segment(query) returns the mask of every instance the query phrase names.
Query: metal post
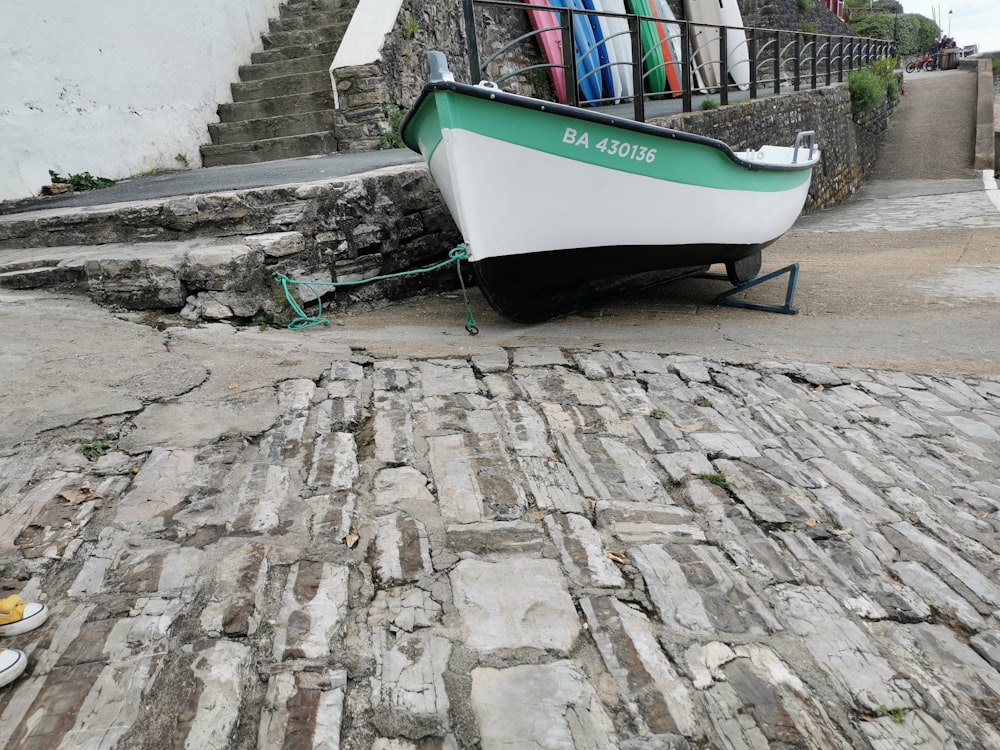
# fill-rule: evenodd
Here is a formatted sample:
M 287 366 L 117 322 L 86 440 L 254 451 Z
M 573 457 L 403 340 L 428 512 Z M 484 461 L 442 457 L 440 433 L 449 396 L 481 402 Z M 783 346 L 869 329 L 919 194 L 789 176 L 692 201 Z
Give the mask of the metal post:
M 819 47 L 817 35 L 812 35 L 812 76 L 811 88 L 815 90 L 818 86 L 818 55 Z
M 757 87 L 758 75 L 756 35 L 756 28 L 750 28 L 748 38 L 748 55 L 751 62 L 750 95 L 751 99 L 757 99 Z
M 632 73 L 634 94 L 633 103 L 635 121 L 640 122 L 645 122 L 644 107 L 644 86 L 642 52 L 638 16 L 630 13 L 627 17 L 629 29 L 633 63 L 631 73 Z
M 475 22 L 473 0 L 464 0 L 464 16 L 466 36 L 469 54 L 470 83 L 475 84 L 482 80 Z
M 793 70 L 794 70 L 794 82 L 793 91 L 800 91 L 801 71 L 801 58 L 802 36 L 801 32 L 795 32 L 794 50 L 795 58 Z
M 566 70 L 565 76 L 568 99 L 568 103 L 574 106 L 579 106 L 579 89 L 577 73 L 576 55 L 572 30 L 572 10 L 567 8 L 565 12 L 560 13 L 560 20 L 562 41 L 563 59 Z
M 843 72 L 844 74 L 844 55 L 845 53 L 844 38 L 842 35 L 839 39 L 838 69 L 838 83 L 843 83 L 844 79 Z
M 781 73 L 781 52 L 780 31 L 776 30 L 774 32 L 775 49 L 774 66 L 774 81 L 773 86 L 774 94 L 780 94 L 781 82 L 780 83 Z
M 729 83 L 728 72 L 728 53 L 727 44 L 728 28 L 720 25 L 719 30 L 720 62 L 720 69 L 719 73 L 720 81 L 720 102 L 723 106 L 728 105 L 728 87 Z
M 682 74 L 686 79 L 686 84 L 682 86 L 683 90 L 682 95 L 682 108 L 684 112 L 688 112 L 692 111 L 692 86 L 693 76 L 691 75 L 692 57 L 691 53 L 693 42 L 692 38 L 693 32 L 691 24 L 685 20 L 683 37 L 684 43 L 682 46 Z

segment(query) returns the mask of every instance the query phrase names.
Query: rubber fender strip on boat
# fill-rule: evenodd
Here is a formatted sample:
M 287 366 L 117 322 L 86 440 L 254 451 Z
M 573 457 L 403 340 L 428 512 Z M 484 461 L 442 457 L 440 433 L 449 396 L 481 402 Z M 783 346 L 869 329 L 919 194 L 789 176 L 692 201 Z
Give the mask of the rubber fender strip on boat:
M 762 311 L 793 315 L 799 312 L 798 308 L 793 306 L 800 263 L 796 263 L 759 277 L 720 294 L 713 301 L 717 305 L 743 308 Z M 755 303 L 731 299 L 732 295 L 745 291 L 763 282 L 787 273 L 789 275 L 784 305 L 773 305 L 761 303 Z
M 296 315 L 286 327 L 290 330 L 296 331 L 319 325 L 330 325 L 330 321 L 322 316 L 322 296 L 316 293 L 317 309 L 316 315 L 309 315 L 294 297 L 289 287 L 293 285 L 309 287 L 340 287 L 361 285 L 376 281 L 417 275 L 435 271 L 454 263 L 457 271 L 466 310 L 466 330 L 471 336 L 479 333 L 476 321 L 473 315 L 461 270 L 461 261 L 469 258 L 466 244 L 460 244 L 449 252 L 448 259 L 423 268 L 376 276 L 360 280 L 339 282 L 329 281 L 294 280 L 276 271 L 273 276 L 282 286 L 287 302 Z

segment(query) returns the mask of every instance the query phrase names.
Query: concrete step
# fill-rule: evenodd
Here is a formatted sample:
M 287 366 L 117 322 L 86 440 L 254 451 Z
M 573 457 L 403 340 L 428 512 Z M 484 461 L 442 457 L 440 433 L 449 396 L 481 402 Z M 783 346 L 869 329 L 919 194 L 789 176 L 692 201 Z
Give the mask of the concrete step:
M 220 105 L 218 109 L 220 120 L 227 123 L 249 120 L 305 113 L 333 108 L 333 94 L 328 76 L 321 90 L 293 94 L 225 104 Z
M 277 33 L 290 32 L 330 26 L 343 25 L 349 23 L 353 9 L 346 8 L 334 10 L 315 10 L 284 16 L 271 20 L 269 24 L 269 33 Z
M 240 102 L 287 96 L 305 92 L 314 92 L 326 89 L 331 91 L 331 81 L 327 70 L 309 72 L 278 76 L 261 80 L 236 83 L 230 84 L 234 102 Z
M 282 290 L 274 281 L 275 271 L 300 279 L 339 281 L 392 274 L 436 261 L 459 241 L 459 234 L 422 162 L 354 174 L 312 160 L 309 177 L 275 185 L 91 205 L 61 205 L 19 213 L 0 214 L 0 289 L 56 288 L 85 294 L 98 303 L 125 310 L 161 310 L 177 312 L 192 319 L 251 318 L 262 308 L 290 315 Z M 338 305 L 425 290 L 429 277 L 418 274 L 409 279 L 376 281 L 359 292 L 338 296 Z M 454 285 L 454 269 L 447 269 L 434 282 Z
M 274 63 L 289 60 L 295 60 L 316 55 L 325 55 L 331 63 L 341 41 L 340 37 L 319 43 L 303 45 L 294 45 L 279 47 L 252 53 L 251 58 L 251 64 L 263 64 Z
M 256 163 L 337 152 L 337 139 L 333 132 L 325 131 L 306 134 L 222 145 L 209 145 L 201 147 L 202 160 L 205 167 Z
M 357 0 L 293 0 L 282 5 L 279 9 L 279 18 L 284 18 L 304 13 L 319 11 L 330 11 L 347 8 L 354 9 L 357 5 Z
M 262 34 L 262 38 L 264 50 L 278 47 L 308 45 L 313 45 L 334 39 L 341 39 L 349 21 L 329 26 L 317 27 L 309 29 Z
M 308 56 L 263 63 L 256 63 L 240 66 L 239 71 L 240 80 L 244 83 L 289 75 L 321 71 L 328 71 L 338 44 L 333 44 L 333 53 L 327 54 L 312 54 Z
M 213 145 L 222 145 L 308 134 L 334 130 L 334 110 L 328 109 L 317 111 L 227 123 L 209 124 L 209 130 Z

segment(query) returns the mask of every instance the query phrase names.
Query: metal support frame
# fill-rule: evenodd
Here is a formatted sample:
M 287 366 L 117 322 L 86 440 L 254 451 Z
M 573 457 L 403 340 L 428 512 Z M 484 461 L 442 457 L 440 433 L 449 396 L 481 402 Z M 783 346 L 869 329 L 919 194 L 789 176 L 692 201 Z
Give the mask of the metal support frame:
M 800 264 L 797 262 L 786 267 L 759 277 L 720 294 L 714 299 L 714 303 L 721 306 L 727 306 L 792 315 L 798 314 L 799 310 L 794 305 L 794 300 Z M 733 295 L 743 292 L 764 282 L 788 273 L 785 301 L 783 305 L 774 305 L 762 303 L 755 303 L 731 299 Z M 709 275 L 705 278 L 729 278 Z

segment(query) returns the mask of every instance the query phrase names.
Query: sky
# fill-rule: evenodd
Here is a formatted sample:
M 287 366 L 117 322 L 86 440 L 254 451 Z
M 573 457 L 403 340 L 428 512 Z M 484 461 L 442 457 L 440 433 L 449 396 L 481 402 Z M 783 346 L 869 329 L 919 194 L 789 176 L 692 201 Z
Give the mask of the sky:
M 954 38 L 959 46 L 978 44 L 980 52 L 1000 51 L 1000 0 L 954 0 L 929 3 L 924 0 L 901 0 L 905 12 L 918 13 L 932 19 L 937 13 L 938 23 L 944 33 L 948 35 L 950 11 L 950 36 Z

